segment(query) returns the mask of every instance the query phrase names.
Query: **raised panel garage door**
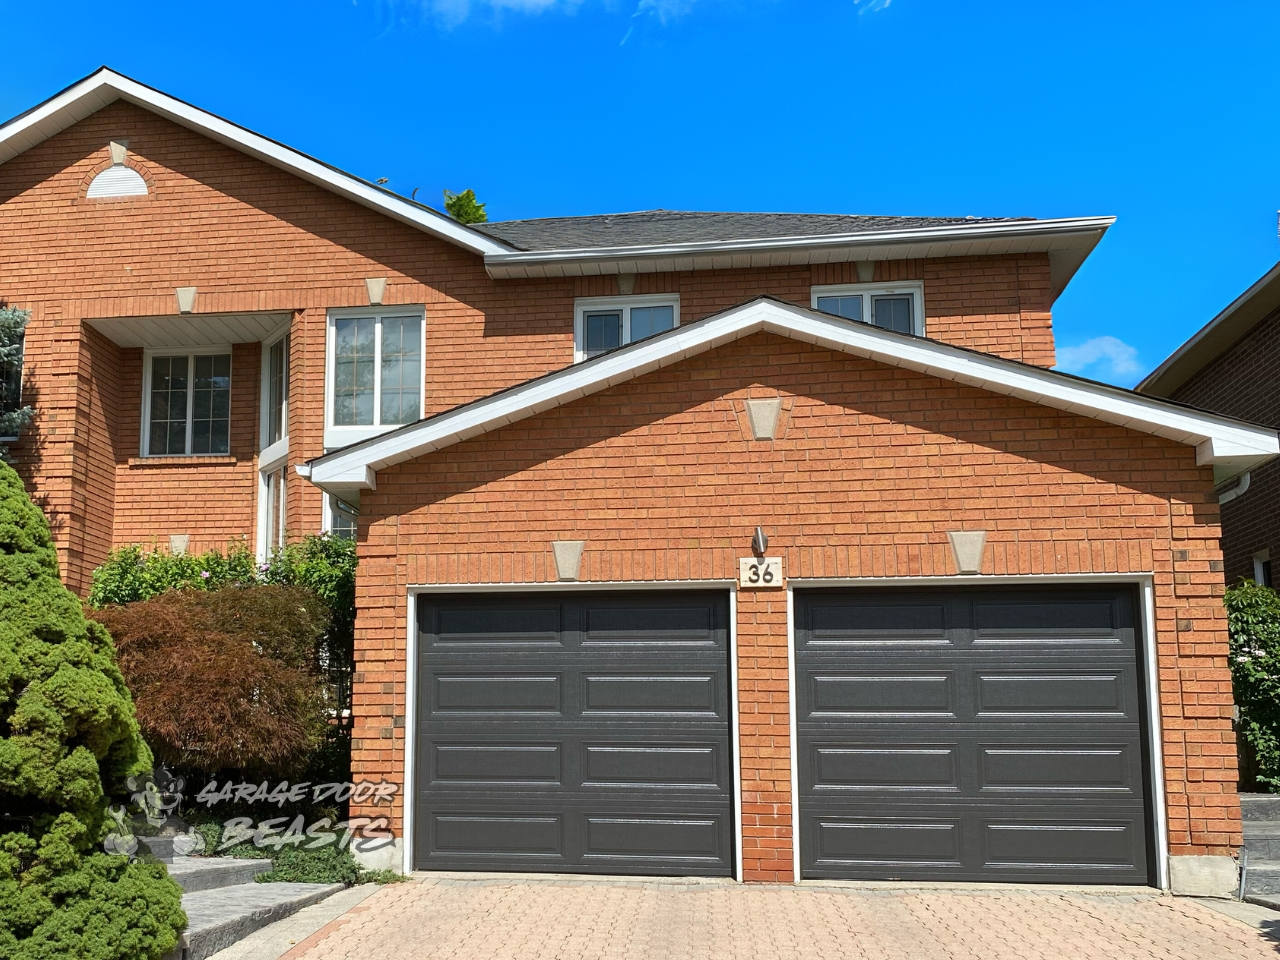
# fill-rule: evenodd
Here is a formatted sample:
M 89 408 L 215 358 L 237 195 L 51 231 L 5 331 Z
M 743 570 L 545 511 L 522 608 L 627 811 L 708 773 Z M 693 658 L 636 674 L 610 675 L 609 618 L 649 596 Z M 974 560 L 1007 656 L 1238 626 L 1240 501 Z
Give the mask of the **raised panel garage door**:
M 729 735 L 728 603 L 725 593 L 667 592 L 422 596 L 418 600 L 419 633 L 414 822 L 416 868 L 435 869 L 725 876 L 733 873 L 732 757 Z
M 1134 590 L 1075 587 L 1039 589 L 972 589 L 816 590 L 796 593 L 796 652 L 802 876 L 806 877 L 1143 884 L 1149 880 L 1149 850 L 1142 693 Z

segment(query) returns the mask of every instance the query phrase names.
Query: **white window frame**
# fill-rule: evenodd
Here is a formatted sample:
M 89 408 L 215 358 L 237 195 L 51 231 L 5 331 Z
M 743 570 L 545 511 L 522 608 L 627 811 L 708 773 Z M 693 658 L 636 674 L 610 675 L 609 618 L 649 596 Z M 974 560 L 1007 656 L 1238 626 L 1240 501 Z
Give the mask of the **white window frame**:
M 292 330 L 287 324 L 284 328 L 262 341 L 261 351 L 260 420 L 259 461 L 261 470 L 265 464 L 275 462 L 287 457 L 289 436 L 289 404 L 286 392 L 282 413 L 283 434 L 280 440 L 272 444 L 268 443 L 270 427 L 270 383 L 271 379 L 270 356 L 271 349 L 287 337 Z M 286 357 L 286 380 L 291 358 Z
M 1265 585 L 1265 564 L 1271 561 L 1269 549 L 1265 549 L 1254 554 L 1252 559 L 1253 565 L 1253 579 L 1256 584 Z
M 259 562 L 267 562 L 273 550 L 272 544 L 273 536 L 269 526 L 274 519 L 276 529 L 274 538 L 277 544 L 284 545 L 287 528 L 287 506 L 288 484 L 287 454 L 269 465 L 261 462 L 258 477 L 257 532 L 256 556 Z M 280 484 L 276 494 L 276 503 L 271 503 L 271 476 L 280 475 Z
M 818 310 L 818 297 L 845 297 L 859 295 L 864 297 L 863 323 L 875 327 L 871 320 L 871 296 L 911 294 L 913 300 L 912 305 L 913 333 L 917 336 L 925 336 L 925 322 L 923 288 L 923 281 L 905 281 L 890 284 L 870 283 L 827 285 L 816 285 L 811 287 L 811 309 Z
M 321 529 L 321 533 L 333 533 L 334 529 L 333 519 L 333 515 L 337 498 L 330 494 L 326 493 L 324 497 L 324 510 Z
M 197 453 L 153 454 L 149 453 L 152 371 L 152 361 L 154 357 L 173 357 L 186 356 L 188 360 L 188 379 L 186 445 L 189 451 L 193 438 L 194 376 L 194 358 L 226 355 L 232 357 L 231 372 L 231 391 L 235 390 L 235 366 L 232 347 L 228 344 L 214 346 L 159 348 L 145 350 L 143 356 L 141 433 L 139 451 L 140 457 L 159 460 L 186 457 L 231 457 L 230 446 L 230 426 L 235 417 L 229 413 L 229 448 L 227 453 Z
M 574 300 L 574 363 L 588 359 L 584 347 L 584 316 L 588 313 L 606 310 L 621 310 L 623 314 L 622 346 L 630 344 L 630 309 L 636 307 L 673 306 L 673 329 L 680 327 L 680 299 L 678 294 L 653 294 L 649 295 L 578 298 Z
M 426 349 L 426 319 L 424 306 L 409 304 L 340 309 L 332 308 L 327 311 L 324 399 L 325 409 L 324 444 L 326 448 L 344 446 L 377 436 L 405 425 L 403 424 L 382 425 L 379 421 L 381 405 L 381 318 L 417 315 L 420 319 L 420 343 L 421 375 L 419 395 L 419 415 L 424 417 L 426 408 L 425 385 L 427 360 Z M 374 425 L 335 425 L 334 420 L 334 408 L 333 395 L 336 340 L 335 325 L 338 320 L 364 318 L 373 317 L 376 321 L 374 371 Z

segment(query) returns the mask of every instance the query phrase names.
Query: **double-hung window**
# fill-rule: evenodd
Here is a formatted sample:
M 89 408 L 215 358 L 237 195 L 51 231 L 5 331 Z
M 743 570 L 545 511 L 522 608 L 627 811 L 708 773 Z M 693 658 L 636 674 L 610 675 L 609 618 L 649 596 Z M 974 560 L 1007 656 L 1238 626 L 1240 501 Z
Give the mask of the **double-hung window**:
M 350 313 L 331 311 L 330 319 L 326 446 L 338 446 L 379 433 L 382 429 L 414 422 L 421 417 L 423 405 L 423 347 L 424 323 L 422 310 L 393 309 L 384 312 L 356 311 Z
M 811 306 L 816 310 L 901 333 L 924 335 L 923 285 L 917 281 L 896 284 L 860 284 L 817 286 L 811 287 Z
M 231 368 L 231 353 L 166 353 L 146 356 L 144 371 L 144 421 L 142 452 L 143 456 L 229 455 Z
M 628 344 L 674 328 L 679 325 L 679 298 L 674 295 L 651 295 L 649 296 L 584 298 L 575 301 L 575 354 L 577 360 L 587 359 Z

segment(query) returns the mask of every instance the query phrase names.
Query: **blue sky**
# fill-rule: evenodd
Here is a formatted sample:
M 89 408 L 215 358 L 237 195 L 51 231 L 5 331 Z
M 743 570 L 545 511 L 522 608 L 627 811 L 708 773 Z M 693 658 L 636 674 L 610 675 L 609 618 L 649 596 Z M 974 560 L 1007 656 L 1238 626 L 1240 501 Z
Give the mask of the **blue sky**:
M 360 175 L 438 205 L 442 189 L 474 188 L 495 219 L 665 208 L 927 215 L 1117 215 L 1118 222 L 1056 305 L 1055 320 L 1063 368 L 1129 386 L 1280 259 L 1276 214 L 1280 204 L 1280 73 L 1276 70 L 1280 4 L 1268 2 L 945 0 L 333 0 L 34 4 L 0 0 L 0 36 L 6 39 L 0 114 L 13 116 L 103 64 Z

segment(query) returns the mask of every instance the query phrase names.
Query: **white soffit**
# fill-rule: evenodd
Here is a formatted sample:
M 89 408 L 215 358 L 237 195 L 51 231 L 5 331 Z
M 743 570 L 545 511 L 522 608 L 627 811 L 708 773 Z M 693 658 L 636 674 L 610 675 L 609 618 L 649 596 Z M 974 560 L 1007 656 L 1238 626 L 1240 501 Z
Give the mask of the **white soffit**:
M 1213 464 L 1220 483 L 1280 453 L 1280 440 L 1274 430 L 1135 394 L 1130 391 L 908 335 L 898 334 L 769 299 L 759 299 L 721 314 L 695 322 L 322 457 L 305 466 L 313 483 L 340 495 L 375 488 L 378 469 L 415 458 L 586 396 L 757 332 L 768 332 L 854 355 L 1123 426 L 1196 447 L 1198 464 Z
M 1057 296 L 1114 222 L 1114 216 L 964 224 L 864 232 L 830 236 L 806 236 L 610 248 L 592 248 L 486 254 L 485 263 L 490 276 L 499 279 L 577 276 L 714 269 L 737 269 L 842 262 L 1044 253 L 1050 258 L 1052 293 Z
M 210 314 L 191 314 L 150 317 L 131 317 L 87 319 L 86 323 L 120 346 L 147 349 L 187 348 L 262 341 L 290 323 L 291 313 Z
M 124 76 L 104 67 L 39 105 L 0 126 L 0 164 L 7 161 L 120 99 L 124 100 L 360 204 L 481 255 L 511 251 L 511 247 L 460 224 L 448 217 L 237 125 Z

